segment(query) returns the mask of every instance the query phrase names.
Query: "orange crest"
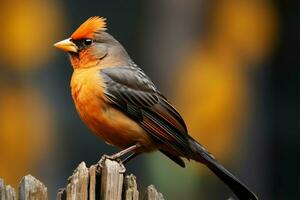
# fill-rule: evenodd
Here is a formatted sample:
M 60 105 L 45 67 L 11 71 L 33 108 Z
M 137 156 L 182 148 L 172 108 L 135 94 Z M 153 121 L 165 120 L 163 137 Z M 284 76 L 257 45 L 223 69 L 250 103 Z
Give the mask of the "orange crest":
M 93 17 L 91 17 L 78 27 L 76 31 L 71 35 L 71 38 L 75 40 L 77 39 L 92 38 L 93 38 L 95 33 L 99 31 L 105 31 L 106 29 L 106 24 L 105 20 L 107 19 L 97 16 Z

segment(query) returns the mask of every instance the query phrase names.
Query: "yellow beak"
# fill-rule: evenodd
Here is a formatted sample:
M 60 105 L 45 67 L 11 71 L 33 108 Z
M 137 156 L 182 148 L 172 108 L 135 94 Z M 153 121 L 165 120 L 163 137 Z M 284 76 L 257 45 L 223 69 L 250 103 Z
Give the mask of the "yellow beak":
M 76 44 L 73 43 L 70 38 L 63 40 L 54 44 L 54 46 L 64 51 L 68 52 L 72 52 L 77 53 L 78 51 L 78 46 L 77 48 Z

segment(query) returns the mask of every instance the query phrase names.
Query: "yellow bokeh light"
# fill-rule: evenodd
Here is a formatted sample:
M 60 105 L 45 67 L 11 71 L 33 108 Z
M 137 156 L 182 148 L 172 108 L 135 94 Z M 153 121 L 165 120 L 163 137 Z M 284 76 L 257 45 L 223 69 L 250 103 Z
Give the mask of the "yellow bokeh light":
M 243 122 L 247 109 L 244 104 L 247 104 L 247 83 L 241 71 L 234 67 L 238 65 L 237 61 L 228 56 L 218 56 L 218 51 L 211 52 L 198 50 L 192 56 L 188 58 L 189 62 L 184 65 L 190 67 L 184 72 L 184 76 L 180 76 L 178 83 L 177 93 L 177 102 L 189 127 L 190 134 L 198 141 L 204 145 L 221 160 L 225 160 L 232 153 L 234 144 L 238 139 L 238 131 Z M 229 54 L 227 49 L 225 54 Z M 219 59 L 213 59 L 217 57 Z
M 51 142 L 51 135 L 53 128 L 51 113 L 49 107 L 39 93 L 32 88 L 20 87 L 14 85 L 10 86 L 1 86 L 0 103 L 0 164 L 0 172 L 1 178 L 4 178 L 7 183 L 16 187 L 22 176 L 23 176 L 29 173 L 35 173 L 33 171 L 43 156 L 49 155 L 49 146 Z
M 51 54 L 53 53 L 53 49 L 52 45 L 56 38 L 62 24 L 61 13 L 59 7 L 55 1 L 50 1 L 30 0 L 26 1 L 16 0 L 1 2 L 0 13 L 0 22 L 1 30 L 0 34 L 1 40 L 0 59 L 5 62 L 5 67 L 10 67 L 14 69 L 21 70 L 31 69 L 37 67 L 44 63 L 47 59 L 51 58 Z
M 238 0 L 234 0 L 230 1 L 220 1 L 216 6 L 214 12 L 215 14 L 213 18 L 213 32 L 215 36 L 223 39 L 223 40 L 231 43 L 231 48 L 235 48 L 240 54 L 242 56 L 248 60 L 256 61 L 259 60 L 268 54 L 272 48 L 276 39 L 277 19 L 274 8 L 268 0 L 260 1 Z
M 210 32 L 195 47 L 191 47 L 183 61 L 183 71 L 179 71 L 177 80 L 178 86 L 176 93 L 179 106 L 189 126 L 191 134 L 221 160 L 226 160 L 232 158 L 240 147 L 238 141 L 242 139 L 241 128 L 244 127 L 248 116 L 250 97 L 250 93 L 247 72 L 247 67 L 264 59 L 268 54 L 276 41 L 276 36 L 275 31 L 277 22 L 274 9 L 268 0 L 261 1 L 236 0 L 228 1 L 222 0 L 215 4 L 214 11 L 211 16 Z

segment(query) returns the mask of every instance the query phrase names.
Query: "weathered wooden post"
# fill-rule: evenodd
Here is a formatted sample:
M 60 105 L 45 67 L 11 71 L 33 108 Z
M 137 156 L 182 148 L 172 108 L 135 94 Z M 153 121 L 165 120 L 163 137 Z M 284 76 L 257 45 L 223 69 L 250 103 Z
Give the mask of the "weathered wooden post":
M 146 193 L 144 197 L 144 200 L 164 200 L 163 195 L 157 191 L 155 187 L 153 186 L 155 185 L 151 185 L 147 187 Z
M 0 179 L 0 200 L 16 200 L 16 193 L 14 188 L 13 188 L 9 185 L 5 185 L 5 184 L 4 180 Z
M 103 166 L 93 165 L 89 168 L 87 168 L 85 163 L 81 162 L 68 179 L 66 187 L 58 190 L 57 196 L 57 200 L 99 200 L 97 199 L 106 200 L 137 200 L 141 199 L 146 200 L 163 200 L 162 194 L 157 191 L 153 185 L 149 186 L 144 196 L 141 196 L 137 185 L 136 177 L 131 174 L 124 177 L 125 169 L 123 165 L 115 161 L 107 159 L 103 162 Z M 19 187 L 18 200 L 48 200 L 48 196 L 47 189 L 44 184 L 32 176 L 27 174 L 21 181 Z M 5 185 L 4 181 L 0 178 L 0 200 L 17 200 L 15 189 L 8 185 Z
M 47 200 L 48 198 L 47 188 L 45 187 L 43 183 L 38 180 L 34 177 L 30 175 L 24 176 L 20 183 L 19 188 L 19 199 L 22 200 Z M 9 200 L 8 198 L 7 200 Z
M 131 174 L 131 175 L 125 177 L 124 186 L 124 198 L 122 199 L 127 200 L 138 200 L 139 198 L 139 192 L 137 188 L 136 178 L 135 176 Z

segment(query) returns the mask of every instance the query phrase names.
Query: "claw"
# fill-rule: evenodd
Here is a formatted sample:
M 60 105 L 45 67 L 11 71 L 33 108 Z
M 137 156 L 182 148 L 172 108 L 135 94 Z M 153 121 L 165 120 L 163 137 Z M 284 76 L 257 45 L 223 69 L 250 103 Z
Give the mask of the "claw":
M 103 164 L 105 161 L 105 160 L 109 158 L 109 156 L 105 154 L 104 154 L 98 162 L 99 163 L 97 163 L 100 168 L 103 168 Z
M 109 159 L 113 161 L 117 161 L 121 167 L 121 168 L 119 172 L 120 173 L 125 173 L 126 171 L 126 169 L 122 162 L 122 160 L 118 158 L 113 158 L 115 157 L 111 156 L 104 154 L 98 162 L 97 165 L 98 163 L 99 168 L 103 168 L 104 167 L 104 163 L 106 159 Z
M 119 171 L 119 173 L 123 173 L 122 174 L 126 172 L 126 169 L 121 159 L 117 159 L 116 161 L 118 162 L 121 168 Z

